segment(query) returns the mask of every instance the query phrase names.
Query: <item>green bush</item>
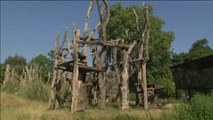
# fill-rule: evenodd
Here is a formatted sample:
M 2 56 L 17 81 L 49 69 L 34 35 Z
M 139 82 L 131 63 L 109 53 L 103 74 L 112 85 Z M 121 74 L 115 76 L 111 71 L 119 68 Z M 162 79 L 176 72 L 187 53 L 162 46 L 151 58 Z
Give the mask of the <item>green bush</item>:
M 132 92 L 130 92 L 129 95 L 129 100 L 132 101 L 136 101 L 136 94 Z
M 213 120 L 213 106 L 212 102 L 213 100 L 213 96 L 207 96 L 199 94 L 196 94 L 192 99 L 190 103 L 180 103 L 178 107 L 174 109 L 173 113 L 164 113 L 161 118 L 163 120 Z
M 192 99 L 190 106 L 191 112 L 191 113 L 194 118 L 198 120 L 213 120 L 213 96 L 206 96 L 198 94 L 193 98 Z

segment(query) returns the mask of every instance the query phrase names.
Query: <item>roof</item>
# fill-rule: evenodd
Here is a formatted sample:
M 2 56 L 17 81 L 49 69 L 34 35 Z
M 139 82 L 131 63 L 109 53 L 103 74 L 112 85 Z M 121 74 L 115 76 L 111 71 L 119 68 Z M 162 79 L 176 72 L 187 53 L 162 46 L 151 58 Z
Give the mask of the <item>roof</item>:
M 210 56 L 203 57 L 198 59 L 187 61 L 183 63 L 175 65 L 171 67 L 172 69 L 179 68 L 192 68 L 199 69 L 213 67 L 213 55 L 208 55 Z

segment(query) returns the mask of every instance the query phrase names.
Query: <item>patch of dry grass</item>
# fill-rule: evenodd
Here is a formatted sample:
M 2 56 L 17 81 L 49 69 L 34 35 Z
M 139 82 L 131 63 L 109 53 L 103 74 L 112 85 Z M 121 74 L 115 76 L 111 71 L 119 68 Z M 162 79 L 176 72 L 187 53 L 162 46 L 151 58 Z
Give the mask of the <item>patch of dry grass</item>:
M 134 118 L 133 120 L 140 119 L 146 119 L 144 120 L 151 119 L 159 119 L 163 111 L 159 109 L 151 110 L 147 112 L 141 110 L 131 109 L 127 111 L 121 111 L 115 108 L 110 107 L 108 108 L 104 111 L 102 111 L 96 108 L 89 108 L 84 112 L 77 113 L 75 114 L 71 114 L 69 109 L 65 108 L 61 109 L 57 109 L 52 111 L 46 111 L 47 105 L 47 103 L 29 100 L 13 95 L 8 94 L 3 92 L 2 94 L 1 92 L 1 105 L 0 103 L 1 109 L 1 119 L 4 120 L 112 120 L 110 119 L 118 120 L 120 116 L 127 116 L 128 120 Z

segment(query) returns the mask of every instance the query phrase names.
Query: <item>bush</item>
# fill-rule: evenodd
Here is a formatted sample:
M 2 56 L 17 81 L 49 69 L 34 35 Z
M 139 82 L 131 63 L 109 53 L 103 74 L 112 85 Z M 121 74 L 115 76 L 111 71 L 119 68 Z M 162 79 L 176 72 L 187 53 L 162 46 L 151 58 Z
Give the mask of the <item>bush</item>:
M 198 120 L 213 120 L 213 96 L 206 96 L 198 94 L 196 95 L 195 95 L 194 99 L 193 97 L 190 105 L 191 112 L 193 117 Z
M 9 79 L 11 80 L 9 80 L 6 82 L 4 82 L 6 83 L 2 85 L 2 91 L 3 91 L 14 94 L 14 93 L 18 93 L 19 89 L 19 85 L 20 85 L 18 80 L 14 79 L 14 80 Z
M 23 71 L 24 74 L 20 75 L 18 75 L 18 72 L 13 69 L 11 73 L 11 70 L 9 70 L 10 74 L 9 74 L 7 79 L 3 85 L 2 87 L 2 91 L 3 91 L 17 95 L 18 95 L 22 96 L 26 98 L 39 100 L 44 101 L 48 101 L 48 96 L 49 84 L 45 84 L 41 79 L 39 74 L 38 69 L 34 68 L 31 68 L 27 71 L 29 72 Z M 28 75 L 31 76 L 29 79 Z
M 213 100 L 213 96 L 208 96 L 197 94 L 192 99 L 190 103 L 180 103 L 180 105 L 175 109 L 174 110 L 172 114 L 164 113 L 161 118 L 163 120 L 213 120 L 213 106 L 212 102 Z
M 48 85 L 43 83 L 41 80 L 37 79 L 35 80 L 34 80 L 31 82 L 25 84 L 21 84 L 20 87 L 20 96 L 34 100 L 38 100 L 47 102 L 48 100 L 48 92 L 49 88 L 48 90 L 49 86 Z

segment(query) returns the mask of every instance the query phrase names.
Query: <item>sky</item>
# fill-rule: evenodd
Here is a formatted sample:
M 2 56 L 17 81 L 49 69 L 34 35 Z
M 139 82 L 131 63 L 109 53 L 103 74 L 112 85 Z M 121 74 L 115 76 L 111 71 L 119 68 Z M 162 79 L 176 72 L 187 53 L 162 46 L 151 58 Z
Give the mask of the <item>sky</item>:
M 68 27 L 69 31 L 69 35 L 71 39 L 71 30 L 73 21 L 76 25 L 76 27 L 83 31 L 85 18 L 89 3 L 89 1 L 1 1 L 1 64 L 8 56 L 19 55 L 23 56 L 29 61 L 37 55 L 42 54 L 46 54 L 53 48 L 56 37 L 57 30 L 61 33 L 61 40 L 63 39 L 63 35 L 66 27 Z M 145 3 L 148 3 L 154 6 L 154 15 L 159 17 L 165 21 L 165 25 L 163 27 L 163 31 L 173 31 L 175 35 L 175 39 L 172 45 L 172 50 L 178 53 L 183 52 L 187 52 L 190 48 L 193 42 L 200 39 L 205 38 L 209 41 L 209 45 L 213 48 L 213 2 L 209 1 L 145 1 Z M 98 17 L 97 8 L 95 7 L 91 15 L 90 24 L 89 28 L 92 29 L 94 28 L 98 21 Z M 123 6 L 135 5 L 142 6 L 142 1 L 120 1 L 121 2 Z M 109 1 L 109 5 L 113 5 L 116 1 Z

